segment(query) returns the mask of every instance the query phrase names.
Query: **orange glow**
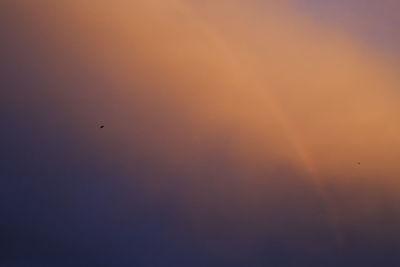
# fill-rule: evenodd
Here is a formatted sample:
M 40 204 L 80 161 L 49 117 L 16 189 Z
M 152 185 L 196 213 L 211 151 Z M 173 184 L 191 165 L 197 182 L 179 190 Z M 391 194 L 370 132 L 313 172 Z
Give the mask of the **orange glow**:
M 34 24 L 47 46 L 40 47 L 38 53 L 49 55 L 44 59 L 53 71 L 41 75 L 59 80 L 68 80 L 67 66 L 73 66 L 79 71 L 91 70 L 101 81 L 101 85 L 96 88 L 82 86 L 80 93 L 65 91 L 60 96 L 76 102 L 76 111 L 65 110 L 65 116 L 76 121 L 76 133 L 82 135 L 82 143 L 92 150 L 97 146 L 90 135 L 84 133 L 88 122 L 100 117 L 110 121 L 105 144 L 116 159 L 124 162 L 145 156 L 169 170 L 191 173 L 202 167 L 203 162 L 214 156 L 221 160 L 234 175 L 225 192 L 212 192 L 206 198 L 217 199 L 226 194 L 228 199 L 239 198 L 235 204 L 221 204 L 223 210 L 235 211 L 240 204 L 252 203 L 254 209 L 277 203 L 264 203 L 263 194 L 279 194 L 275 192 L 259 192 L 257 186 L 265 180 L 277 178 L 261 175 L 279 166 L 284 166 L 313 184 L 325 206 L 336 235 L 340 235 L 341 225 L 373 218 L 379 207 L 378 187 L 392 197 L 397 209 L 400 203 L 398 178 L 400 174 L 400 113 L 397 102 L 400 82 L 396 75 L 396 68 L 383 60 L 379 53 L 346 33 L 320 25 L 296 9 L 293 1 L 277 4 L 273 1 L 262 4 L 233 1 L 197 1 L 188 0 L 97 1 L 95 6 L 92 1 L 32 1 L 7 4 L 26 16 L 26 20 Z M 172 181 L 149 181 L 149 192 L 161 195 L 183 194 L 188 200 L 189 209 L 197 210 L 191 216 L 205 223 L 204 207 L 193 208 L 194 203 L 210 204 L 195 193 L 181 192 L 164 192 L 162 186 Z M 343 201 L 327 189 L 333 185 L 355 199 Z M 89 102 L 79 102 L 80 95 L 89 96 Z M 197 181 L 187 182 L 196 188 Z M 204 179 L 193 175 L 194 179 Z

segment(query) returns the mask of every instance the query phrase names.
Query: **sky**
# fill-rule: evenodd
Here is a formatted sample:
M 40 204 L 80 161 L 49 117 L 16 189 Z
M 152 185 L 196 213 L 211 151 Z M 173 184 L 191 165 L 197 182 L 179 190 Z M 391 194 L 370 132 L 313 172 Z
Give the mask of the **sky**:
M 397 1 L 257 0 L 145 0 L 127 1 L 29 0 L 21 1 L 3 0 L 0 4 L 0 143 L 0 267 L 51 266 L 277 266 L 400 266 L 400 164 L 400 137 L 399 18 Z

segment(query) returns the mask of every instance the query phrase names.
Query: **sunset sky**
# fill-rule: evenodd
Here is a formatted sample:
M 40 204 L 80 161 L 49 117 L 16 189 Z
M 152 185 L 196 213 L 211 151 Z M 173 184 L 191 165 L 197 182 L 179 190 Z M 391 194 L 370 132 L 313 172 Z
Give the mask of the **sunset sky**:
M 393 0 L 283 0 L 113 0 L 1 0 L 0 5 L 0 154 L 0 267 L 19 266 L 219 266 L 308 266 L 400 266 L 400 2 Z

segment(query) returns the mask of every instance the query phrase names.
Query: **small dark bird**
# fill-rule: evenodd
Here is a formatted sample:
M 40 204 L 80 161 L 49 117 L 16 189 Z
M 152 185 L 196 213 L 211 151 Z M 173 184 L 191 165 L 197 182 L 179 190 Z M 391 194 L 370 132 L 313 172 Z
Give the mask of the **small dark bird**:
M 106 126 L 103 125 L 101 125 L 100 128 L 102 129 Z

